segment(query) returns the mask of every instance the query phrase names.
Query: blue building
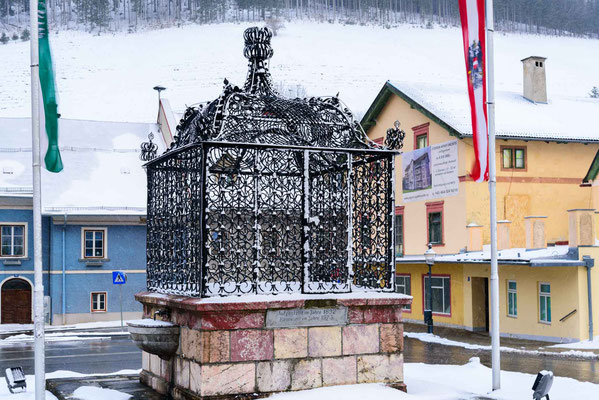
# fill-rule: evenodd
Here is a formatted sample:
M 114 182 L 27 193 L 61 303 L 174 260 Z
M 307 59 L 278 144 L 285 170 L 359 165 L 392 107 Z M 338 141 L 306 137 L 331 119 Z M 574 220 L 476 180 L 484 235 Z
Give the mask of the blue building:
M 139 156 L 140 143 L 146 141 L 149 133 L 154 132 L 160 153 L 165 149 L 157 124 L 86 121 L 60 119 L 60 148 L 65 170 L 57 174 L 42 170 L 42 251 L 46 317 L 48 322 L 55 325 L 120 319 L 121 290 L 124 319 L 140 318 L 141 308 L 132 295 L 146 288 L 145 251 L 146 177 Z M 30 323 L 32 319 L 33 271 L 33 230 L 30 120 L 26 118 L 1 118 L 0 124 L 0 323 Z M 126 271 L 128 283 L 114 286 L 112 279 L 113 271 Z

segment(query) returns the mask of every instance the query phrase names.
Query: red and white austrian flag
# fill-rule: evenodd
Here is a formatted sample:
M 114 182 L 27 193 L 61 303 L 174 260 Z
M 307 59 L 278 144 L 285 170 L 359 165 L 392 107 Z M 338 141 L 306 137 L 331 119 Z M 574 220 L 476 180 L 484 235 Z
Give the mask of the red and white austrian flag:
M 486 81 L 486 66 L 485 62 L 486 52 L 485 29 L 485 0 L 459 0 L 459 6 L 463 37 L 463 43 L 467 74 L 468 89 L 471 111 L 472 126 L 475 156 L 475 162 L 471 174 L 472 178 L 478 183 L 488 179 L 488 137 L 486 99 L 487 94 Z

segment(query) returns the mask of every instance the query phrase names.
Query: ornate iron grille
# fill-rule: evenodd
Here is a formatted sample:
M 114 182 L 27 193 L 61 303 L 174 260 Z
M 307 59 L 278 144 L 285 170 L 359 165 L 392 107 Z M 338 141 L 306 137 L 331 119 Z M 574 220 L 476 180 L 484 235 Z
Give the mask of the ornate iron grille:
M 212 103 L 188 110 L 177 128 L 178 133 L 169 150 L 147 163 L 148 183 L 147 277 L 149 290 L 198 297 L 302 292 L 319 293 L 393 289 L 393 159 L 395 152 L 369 141 L 351 114 L 337 98 L 283 99 L 271 89 L 267 61 L 272 55 L 269 29 L 250 28 L 245 34 L 250 70 L 243 90 L 226 83 L 223 94 Z

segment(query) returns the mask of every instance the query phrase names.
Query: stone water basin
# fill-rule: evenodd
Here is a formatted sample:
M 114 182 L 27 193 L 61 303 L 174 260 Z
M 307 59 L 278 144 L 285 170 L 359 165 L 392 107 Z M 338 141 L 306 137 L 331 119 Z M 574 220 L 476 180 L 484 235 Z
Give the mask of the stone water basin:
M 170 322 L 151 319 L 128 321 L 128 329 L 131 337 L 134 342 L 139 348 L 148 353 L 156 355 L 165 360 L 169 360 L 177 351 L 179 344 L 180 327 Z

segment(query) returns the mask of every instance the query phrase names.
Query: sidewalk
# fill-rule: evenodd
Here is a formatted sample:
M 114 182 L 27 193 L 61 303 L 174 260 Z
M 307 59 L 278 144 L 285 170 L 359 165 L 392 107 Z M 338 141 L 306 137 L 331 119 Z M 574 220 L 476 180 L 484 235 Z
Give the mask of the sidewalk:
M 426 334 L 427 326 L 422 324 L 404 323 L 404 336 L 426 342 L 438 343 L 438 344 L 481 350 L 491 350 L 491 339 L 488 333 L 472 332 L 462 329 L 434 326 L 434 335 Z M 500 342 L 501 348 L 501 352 L 511 352 L 548 357 L 554 357 L 578 359 L 599 359 L 599 349 L 584 349 L 574 350 L 561 347 L 555 347 L 558 343 L 529 340 L 505 337 L 501 337 Z

